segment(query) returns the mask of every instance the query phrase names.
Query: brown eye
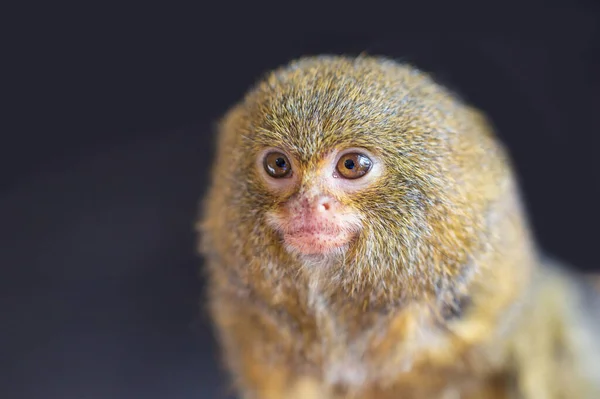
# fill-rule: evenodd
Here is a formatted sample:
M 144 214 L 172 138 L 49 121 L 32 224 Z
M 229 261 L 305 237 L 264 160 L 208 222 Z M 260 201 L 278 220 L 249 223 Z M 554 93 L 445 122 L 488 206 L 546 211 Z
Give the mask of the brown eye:
M 291 172 L 291 165 L 287 157 L 283 154 L 279 152 L 271 152 L 265 156 L 264 161 L 264 167 L 267 173 L 272 177 L 277 178 L 281 178 L 289 176 Z
M 342 156 L 339 160 L 336 167 L 339 174 L 343 177 L 347 179 L 354 179 L 359 178 L 363 176 L 368 173 L 372 165 L 372 161 L 367 157 L 359 153 L 349 153 Z

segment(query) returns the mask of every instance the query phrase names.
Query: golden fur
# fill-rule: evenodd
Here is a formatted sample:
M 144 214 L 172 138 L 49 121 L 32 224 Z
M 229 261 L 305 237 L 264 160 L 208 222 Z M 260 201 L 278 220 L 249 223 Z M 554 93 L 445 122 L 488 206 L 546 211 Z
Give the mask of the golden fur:
M 599 381 L 584 368 L 599 364 L 600 358 L 577 346 L 584 338 L 570 334 L 571 322 L 582 326 L 581 336 L 592 333 L 580 323 L 575 289 L 560 268 L 548 266 L 538 257 L 506 152 L 483 116 L 418 69 L 383 58 L 322 56 L 299 59 L 266 75 L 226 115 L 220 125 L 211 187 L 203 205 L 199 229 L 210 285 L 210 309 L 233 382 L 243 398 L 525 398 L 600 398 Z M 343 147 L 364 147 L 385 160 L 385 173 L 373 184 L 350 195 L 339 195 L 337 200 L 360 215 L 364 230 L 350 248 L 333 256 L 307 258 L 287 253 L 265 215 L 281 206 L 292 193 L 274 194 L 262 185 L 255 166 L 256 155 L 268 145 L 283 148 L 297 158 L 305 185 L 325 154 Z

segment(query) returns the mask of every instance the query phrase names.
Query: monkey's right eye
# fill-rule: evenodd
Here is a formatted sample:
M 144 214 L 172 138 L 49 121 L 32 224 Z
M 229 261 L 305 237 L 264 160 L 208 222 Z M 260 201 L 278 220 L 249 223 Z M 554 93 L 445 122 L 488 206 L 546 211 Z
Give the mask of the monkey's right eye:
M 263 164 L 265 170 L 271 177 L 278 178 L 289 177 L 291 173 L 291 165 L 288 158 L 283 153 L 277 152 L 270 152 L 265 156 Z

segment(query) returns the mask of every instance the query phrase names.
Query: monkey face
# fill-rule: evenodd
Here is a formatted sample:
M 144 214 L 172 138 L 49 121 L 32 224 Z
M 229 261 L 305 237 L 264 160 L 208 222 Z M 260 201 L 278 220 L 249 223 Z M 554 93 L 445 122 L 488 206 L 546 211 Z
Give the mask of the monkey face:
M 437 86 L 430 86 L 426 76 L 384 61 L 335 59 L 327 61 L 312 60 L 274 72 L 256 86 L 227 120 L 231 143 L 227 157 L 235 163 L 240 207 L 252 209 L 263 236 L 273 239 L 267 245 L 279 245 L 288 252 L 304 255 L 343 255 L 346 260 L 360 259 L 360 263 L 404 260 L 407 265 L 419 261 L 419 247 L 432 233 L 432 225 L 427 219 L 436 203 L 443 204 L 453 186 L 444 182 L 443 162 L 452 160 L 450 145 L 444 141 L 452 127 L 448 122 L 453 120 L 453 104 Z M 245 179 L 240 179 L 240 170 L 247 174 Z
M 348 148 L 337 151 L 329 151 L 325 156 L 310 163 L 304 163 L 283 149 L 269 147 L 259 152 L 256 161 L 256 170 L 264 186 L 272 195 L 286 197 L 284 201 L 266 213 L 266 219 L 269 225 L 278 232 L 287 250 L 306 255 L 326 254 L 345 250 L 361 231 L 361 213 L 347 203 L 354 193 L 371 185 L 381 177 L 384 166 L 381 160 L 364 148 Z

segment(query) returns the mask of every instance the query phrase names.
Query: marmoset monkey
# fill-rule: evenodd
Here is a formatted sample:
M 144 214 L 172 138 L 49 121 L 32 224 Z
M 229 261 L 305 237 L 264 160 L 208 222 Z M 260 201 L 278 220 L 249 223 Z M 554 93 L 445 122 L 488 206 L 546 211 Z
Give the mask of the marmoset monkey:
M 299 59 L 277 69 L 259 81 L 221 121 L 211 187 L 203 203 L 198 228 L 208 273 L 210 308 L 226 364 L 238 393 L 245 399 L 314 398 L 417 399 L 491 398 L 554 399 L 600 399 L 600 302 L 597 293 L 567 269 L 540 256 L 529 226 L 507 152 L 499 142 L 485 116 L 416 68 L 381 57 L 318 56 Z

